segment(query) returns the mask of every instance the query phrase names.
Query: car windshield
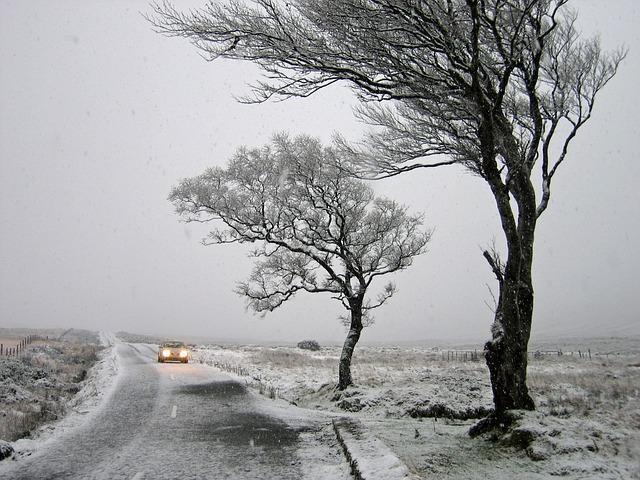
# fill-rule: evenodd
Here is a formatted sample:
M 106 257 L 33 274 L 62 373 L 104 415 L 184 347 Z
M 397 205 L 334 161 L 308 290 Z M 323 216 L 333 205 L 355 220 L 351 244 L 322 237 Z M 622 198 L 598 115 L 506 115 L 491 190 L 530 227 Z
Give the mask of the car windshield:
M 172 348 L 180 348 L 185 347 L 184 343 L 178 342 L 167 342 L 163 344 L 163 347 Z

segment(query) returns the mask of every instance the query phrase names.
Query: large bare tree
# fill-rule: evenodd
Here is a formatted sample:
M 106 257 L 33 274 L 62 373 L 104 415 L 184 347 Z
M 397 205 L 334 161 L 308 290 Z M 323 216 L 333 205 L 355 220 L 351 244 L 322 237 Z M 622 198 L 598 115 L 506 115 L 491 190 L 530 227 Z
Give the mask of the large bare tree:
M 603 53 L 598 38 L 581 38 L 574 27 L 575 15 L 567 8 L 568 0 L 287 0 L 230 1 L 222 4 L 211 2 L 201 10 L 182 13 L 168 3 L 156 5 L 151 20 L 161 33 L 189 38 L 206 56 L 253 61 L 263 68 L 264 78 L 256 83 L 246 100 L 259 102 L 274 97 L 307 96 L 335 82 L 347 81 L 363 102 L 357 113 L 374 127 L 368 141 L 356 148 L 344 143 L 344 149 L 377 176 L 390 176 L 420 168 L 431 168 L 459 164 L 483 178 L 492 193 L 501 222 L 506 250 L 504 259 L 495 251 L 483 252 L 500 286 L 490 341 L 484 346 L 490 374 L 497 420 L 508 409 L 534 409 L 526 384 L 527 350 L 535 301 L 531 273 L 537 220 L 549 205 L 553 178 L 567 157 L 570 143 L 591 116 L 597 94 L 614 75 L 626 52 Z
M 369 312 L 385 303 L 395 292 L 394 283 L 387 283 L 373 301 L 366 298 L 372 283 L 378 277 L 401 270 L 411 265 L 413 258 L 423 252 L 430 237 L 429 233 L 422 230 L 422 217 L 408 215 L 405 208 L 390 200 L 375 197 L 372 189 L 362 181 L 344 175 L 339 153 L 334 148 L 324 147 L 315 139 L 303 136 L 292 139 L 278 134 L 271 144 L 259 149 L 240 148 L 226 169 L 213 168 L 196 177 L 184 180 L 171 193 L 169 198 L 175 205 L 178 213 L 188 221 L 208 222 L 214 220 L 221 222 L 224 228 L 211 231 L 204 243 L 213 244 L 257 242 L 261 245 L 250 253 L 257 260 L 249 280 L 238 285 L 237 292 L 247 298 L 249 306 L 258 312 L 272 311 L 299 292 L 327 293 L 342 303 L 350 314 L 346 319 L 349 329 L 339 362 L 338 388 L 342 390 L 352 384 L 351 365 L 352 355 L 363 328 L 370 319 Z

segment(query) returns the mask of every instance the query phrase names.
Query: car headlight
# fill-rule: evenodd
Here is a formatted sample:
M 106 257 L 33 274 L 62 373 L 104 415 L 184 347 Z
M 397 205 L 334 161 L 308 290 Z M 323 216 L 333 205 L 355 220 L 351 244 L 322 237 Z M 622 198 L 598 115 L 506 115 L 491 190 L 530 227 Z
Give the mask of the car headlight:
M 168 349 L 164 349 L 166 350 L 163 350 L 162 354 L 164 357 L 168 357 L 171 356 L 171 351 Z
M 181 350 L 179 356 L 182 358 L 184 358 L 188 356 L 188 351 L 184 350 Z

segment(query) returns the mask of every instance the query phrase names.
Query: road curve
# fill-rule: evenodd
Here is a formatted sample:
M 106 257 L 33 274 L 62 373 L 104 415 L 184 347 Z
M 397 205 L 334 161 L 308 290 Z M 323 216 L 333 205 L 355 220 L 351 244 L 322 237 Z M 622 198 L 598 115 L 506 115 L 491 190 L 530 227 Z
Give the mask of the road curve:
M 48 479 L 132 479 L 139 480 L 155 478 L 206 479 L 350 479 L 346 464 L 329 432 L 327 419 L 304 410 L 274 408 L 270 401 L 248 391 L 244 385 L 210 367 L 196 364 L 157 364 L 153 348 L 147 345 L 116 343 L 115 347 L 121 369 L 113 393 L 84 424 L 56 436 L 46 443 L 34 454 L 0 470 L 0 476 L 17 480 Z

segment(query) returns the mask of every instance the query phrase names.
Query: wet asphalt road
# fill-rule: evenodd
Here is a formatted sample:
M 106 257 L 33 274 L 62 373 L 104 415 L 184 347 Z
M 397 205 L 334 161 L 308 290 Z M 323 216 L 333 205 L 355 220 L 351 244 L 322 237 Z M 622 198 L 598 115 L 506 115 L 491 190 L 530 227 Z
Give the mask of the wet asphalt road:
M 45 444 L 33 455 L 15 462 L 9 471 L 1 471 L 0 476 L 17 480 L 50 479 L 261 479 L 348 478 L 344 462 L 327 432 L 328 420 L 315 417 L 297 419 L 289 413 L 283 419 L 276 409 L 270 408 L 270 401 L 247 391 L 246 387 L 212 368 L 196 364 L 156 364 L 156 353 L 150 346 L 116 343 L 120 367 L 115 390 L 100 409 L 89 417 L 83 425 L 63 433 Z

